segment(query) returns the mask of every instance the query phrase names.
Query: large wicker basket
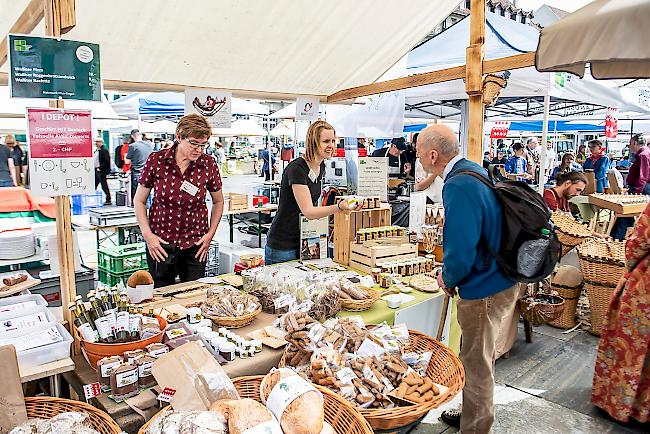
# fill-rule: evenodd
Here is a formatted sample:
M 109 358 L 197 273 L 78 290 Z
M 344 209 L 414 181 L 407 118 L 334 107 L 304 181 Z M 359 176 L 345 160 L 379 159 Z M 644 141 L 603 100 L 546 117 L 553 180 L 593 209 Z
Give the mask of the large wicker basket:
M 351 406 L 347 401 L 328 389 L 318 385 L 314 385 L 322 392 L 325 401 L 324 405 L 325 421 L 331 425 L 336 433 L 341 434 L 372 434 L 373 430 L 369 424 L 356 409 Z M 234 379 L 233 382 L 241 398 L 250 398 L 260 402 L 260 387 L 263 376 L 248 376 Z M 163 412 L 172 410 L 170 406 L 166 407 L 153 417 L 139 430 L 138 434 L 145 434 L 151 422 Z
M 564 309 L 563 310 L 559 317 L 549 322 L 548 324 L 555 327 L 563 329 L 569 329 L 577 325 L 576 316 L 577 305 L 583 288 L 582 284 L 576 287 L 571 287 L 555 284 L 551 284 L 551 289 L 559 294 L 565 301 Z
M 590 323 L 591 321 L 590 333 L 600 336 L 603 323 L 609 309 L 609 305 L 612 294 L 616 288 L 616 284 L 612 284 L 599 282 L 585 281 L 585 288 L 588 296 L 590 308 Z
M 262 310 L 261 304 L 256 310 L 250 313 L 237 317 L 225 317 L 215 316 L 207 314 L 205 310 L 202 309 L 202 313 L 203 317 L 211 320 L 215 325 L 232 329 L 240 328 L 249 325 Z
M 606 286 L 611 285 L 615 286 L 625 271 L 625 244 L 621 241 L 610 241 L 599 239 L 593 239 L 585 242 L 578 247 L 578 254 L 585 281 L 598 282 Z
M 360 289 L 365 292 L 369 297 L 368 299 L 360 300 L 354 300 L 350 299 L 340 298 L 341 304 L 341 308 L 346 311 L 355 312 L 365 311 L 370 309 L 375 302 L 379 299 L 381 295 L 379 291 L 372 289 L 365 290 Z
M 25 402 L 28 418 L 34 418 L 49 419 L 63 412 L 80 412 L 89 414 L 89 421 L 92 428 L 102 434 L 118 434 L 122 431 L 116 422 L 112 419 L 104 412 L 86 403 L 78 401 L 52 397 L 26 397 Z
M 545 294 L 543 294 L 543 297 L 552 298 L 555 303 L 546 303 L 541 300 L 532 300 L 529 298 L 522 298 L 517 301 L 518 306 L 524 319 L 534 324 L 546 324 L 560 317 L 565 309 L 565 302 L 562 297 Z
M 556 228 L 556 234 L 560 243 L 561 249 L 561 256 L 565 255 L 571 250 L 593 236 L 590 230 L 585 226 L 576 221 L 574 218 L 564 213 L 552 212 L 551 219 Z
M 374 430 L 395 430 L 414 423 L 426 415 L 430 410 L 438 407 L 451 399 L 464 388 L 465 380 L 464 368 L 458 357 L 448 348 L 434 339 L 420 332 L 409 330 L 410 336 L 410 344 L 404 351 L 420 353 L 433 352 L 427 369 L 426 374 L 435 383 L 443 385 L 448 388 L 445 392 L 438 395 L 432 400 L 426 403 L 388 409 L 359 409 L 359 411 L 371 425 Z M 285 353 L 280 362 L 279 367 L 286 366 Z

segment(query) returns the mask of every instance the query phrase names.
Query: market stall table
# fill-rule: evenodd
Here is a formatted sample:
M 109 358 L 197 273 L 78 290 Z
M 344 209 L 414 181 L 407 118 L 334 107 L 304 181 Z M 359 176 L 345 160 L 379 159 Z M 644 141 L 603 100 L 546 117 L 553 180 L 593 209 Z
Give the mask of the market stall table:
M 42 365 L 19 365 L 20 374 L 22 383 L 24 383 L 44 378 L 49 378 L 51 394 L 55 397 L 60 397 L 60 375 L 67 372 L 73 371 L 75 368 L 75 362 L 69 357 L 64 359 L 52 362 Z
M 600 210 L 609 210 L 611 216 L 608 224 L 603 234 L 610 235 L 615 223 L 618 218 L 627 217 L 638 217 L 644 210 L 650 200 L 650 196 L 636 195 L 619 195 L 597 194 L 589 194 L 589 202 L 595 210 L 596 218 L 592 219 L 590 229 L 594 230 L 600 215 Z
M 229 224 L 230 232 L 229 230 L 230 239 L 230 243 L 234 242 L 234 223 L 236 216 L 240 216 L 243 214 L 252 213 L 258 213 L 258 223 L 257 227 L 259 247 L 262 248 L 262 231 L 261 214 L 270 214 L 278 209 L 278 205 L 272 204 L 268 204 L 263 207 L 250 208 L 239 210 L 224 210 L 223 215 L 227 217 Z M 239 217 L 239 221 L 245 221 L 240 217 Z

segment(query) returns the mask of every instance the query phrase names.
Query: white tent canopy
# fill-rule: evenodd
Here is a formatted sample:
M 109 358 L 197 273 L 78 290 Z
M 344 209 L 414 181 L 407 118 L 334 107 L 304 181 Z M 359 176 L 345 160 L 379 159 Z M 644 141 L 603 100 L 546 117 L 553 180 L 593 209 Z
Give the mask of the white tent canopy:
M 230 128 L 213 128 L 212 131 L 213 135 L 224 137 L 247 136 L 265 136 L 269 133 L 254 120 L 250 119 L 240 119 L 233 122 Z
M 458 6 L 458 0 L 412 0 L 407 4 L 390 0 L 365 0 L 338 2 L 326 0 L 276 0 L 272 2 L 261 2 L 257 0 L 195 0 L 190 3 L 170 0 L 116 0 L 110 1 L 76 0 L 77 25 L 64 38 L 98 43 L 101 47 L 102 79 L 137 83 L 149 83 L 224 89 L 231 89 L 236 96 L 256 94 L 261 97 L 283 99 L 290 95 L 315 95 L 323 97 L 342 89 L 374 82 Z M 0 0 L 0 33 L 6 34 L 30 0 Z M 33 35 L 45 35 L 42 23 L 34 30 Z M 171 29 L 161 28 L 160 23 L 171 23 Z

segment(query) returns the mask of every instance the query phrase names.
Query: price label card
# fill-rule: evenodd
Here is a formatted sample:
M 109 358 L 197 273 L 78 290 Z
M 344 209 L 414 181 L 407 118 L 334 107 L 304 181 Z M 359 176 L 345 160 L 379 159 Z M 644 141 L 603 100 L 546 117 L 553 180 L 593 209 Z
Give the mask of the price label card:
M 337 378 L 342 382 L 346 384 L 352 384 L 353 380 L 359 377 L 357 377 L 357 376 L 351 368 L 347 367 L 346 368 L 340 369 L 336 374 Z
M 101 393 L 101 388 L 99 382 L 94 382 L 96 383 L 87 384 L 83 385 L 83 388 L 86 400 L 99 396 Z
M 175 389 L 167 388 L 167 387 L 157 396 L 157 400 L 161 401 L 162 402 L 170 402 L 176 391 Z

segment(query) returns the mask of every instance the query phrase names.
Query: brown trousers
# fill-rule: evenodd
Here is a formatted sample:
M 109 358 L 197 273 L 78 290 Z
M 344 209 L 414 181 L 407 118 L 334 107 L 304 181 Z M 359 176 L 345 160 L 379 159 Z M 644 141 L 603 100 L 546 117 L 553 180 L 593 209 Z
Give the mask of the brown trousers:
M 466 300 L 460 299 L 457 304 L 457 313 L 462 335 L 462 342 L 460 355 L 465 371 L 466 382 L 463 390 L 461 428 L 462 434 L 490 434 L 495 417 L 495 410 L 493 402 L 494 384 L 494 364 L 496 355 L 495 344 L 498 335 L 502 317 L 514 310 L 520 286 L 517 284 L 512 287 L 489 297 L 477 300 Z

